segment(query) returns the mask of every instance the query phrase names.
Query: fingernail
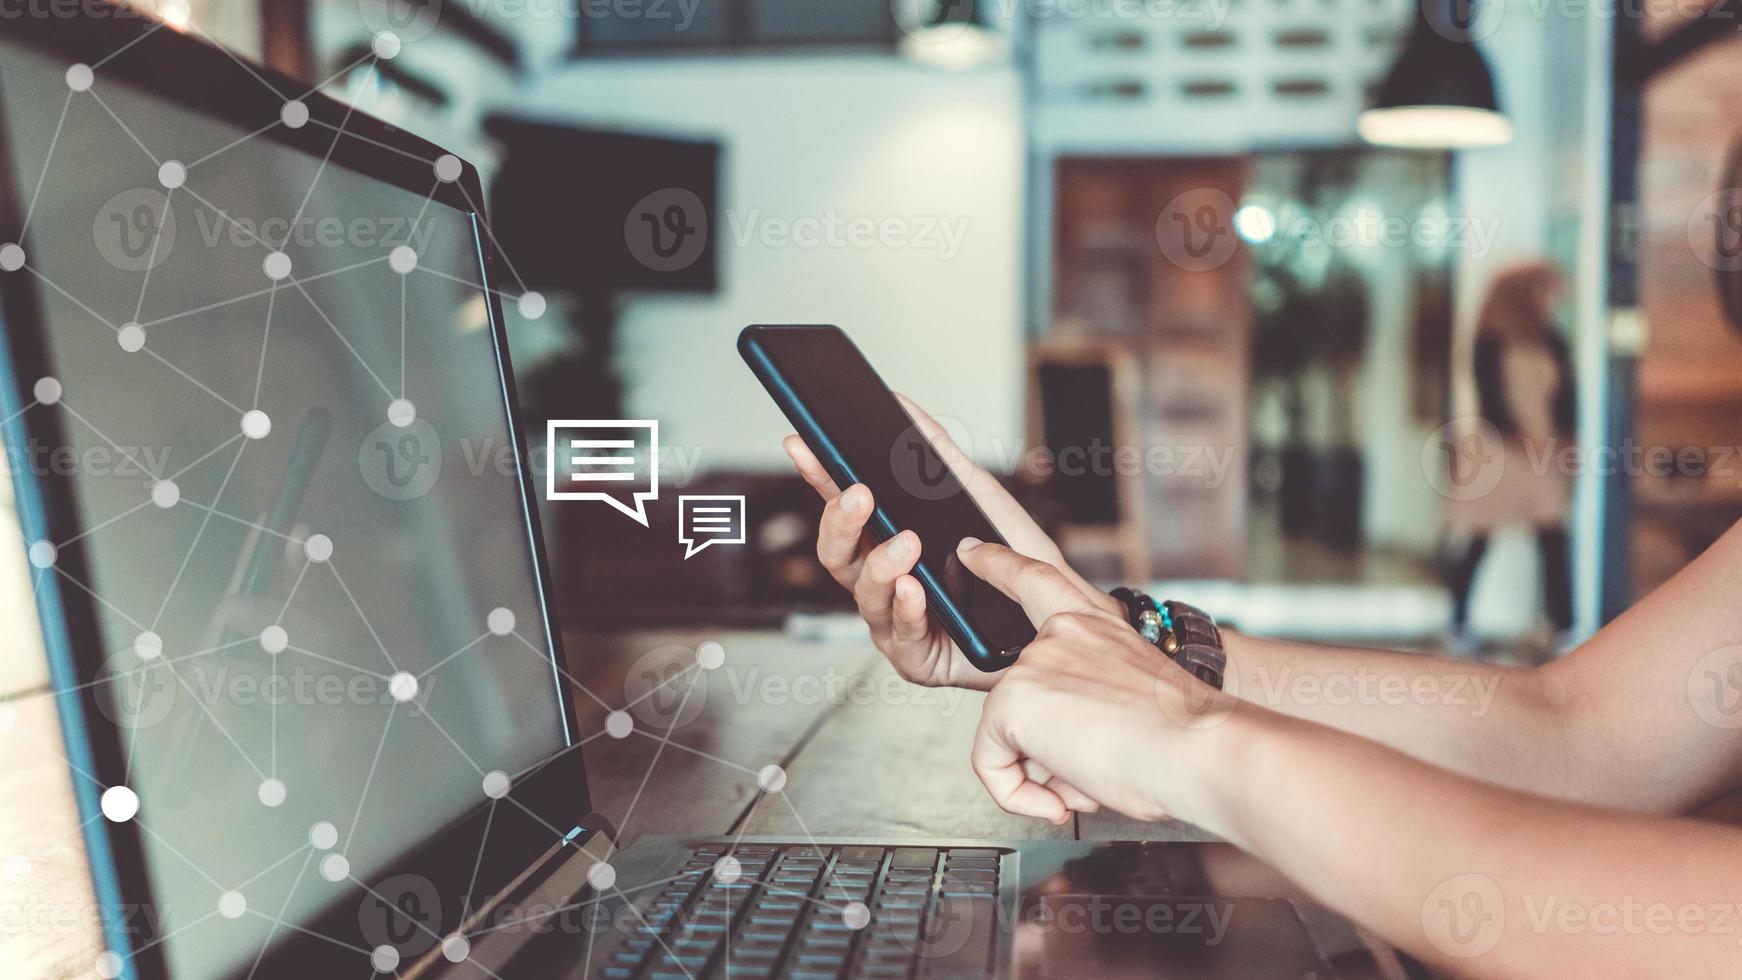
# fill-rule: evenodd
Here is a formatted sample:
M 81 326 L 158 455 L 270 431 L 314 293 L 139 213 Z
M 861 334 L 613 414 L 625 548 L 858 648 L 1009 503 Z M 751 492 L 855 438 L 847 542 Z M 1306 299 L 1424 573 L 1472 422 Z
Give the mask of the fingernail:
M 973 537 L 965 537 L 960 542 L 957 549 L 959 554 L 966 554 L 984 543 L 980 539 Z
M 892 558 L 903 561 L 909 554 L 912 546 L 911 538 L 904 532 L 892 540 L 889 551 Z

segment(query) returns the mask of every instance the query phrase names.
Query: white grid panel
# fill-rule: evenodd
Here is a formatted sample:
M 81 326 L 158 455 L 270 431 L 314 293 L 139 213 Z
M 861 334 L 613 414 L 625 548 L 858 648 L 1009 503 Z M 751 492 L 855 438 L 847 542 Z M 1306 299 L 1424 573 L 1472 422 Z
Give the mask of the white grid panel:
M 1140 153 L 1231 153 L 1272 146 L 1346 145 L 1356 139 L 1355 122 L 1371 88 L 1388 68 L 1410 24 L 1414 9 L 1409 0 L 1084 0 L 1031 10 L 1034 133 L 1039 147 L 1057 152 Z

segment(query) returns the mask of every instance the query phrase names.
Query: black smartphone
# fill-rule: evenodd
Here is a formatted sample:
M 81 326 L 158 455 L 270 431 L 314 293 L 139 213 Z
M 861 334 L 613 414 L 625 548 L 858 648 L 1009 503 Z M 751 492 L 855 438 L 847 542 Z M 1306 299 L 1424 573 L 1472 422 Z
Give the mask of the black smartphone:
M 880 542 L 910 528 L 921 538 L 921 554 L 913 573 L 925 590 L 928 609 L 977 669 L 990 672 L 1008 666 L 1036 634 L 1022 607 L 966 570 L 955 553 L 958 543 L 967 536 L 1004 545 L 1004 539 L 850 338 L 839 327 L 822 325 L 751 325 L 741 332 L 737 346 L 744 359 L 839 487 L 863 482 L 875 496 L 875 511 L 868 525 Z

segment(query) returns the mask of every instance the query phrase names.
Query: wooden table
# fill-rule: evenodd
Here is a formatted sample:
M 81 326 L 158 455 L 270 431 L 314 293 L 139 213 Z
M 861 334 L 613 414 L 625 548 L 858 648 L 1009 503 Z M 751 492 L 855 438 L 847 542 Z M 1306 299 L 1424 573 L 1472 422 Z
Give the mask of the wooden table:
M 1005 813 L 992 802 L 969 766 L 968 753 L 984 696 L 975 692 L 929 690 L 906 684 L 867 643 L 824 645 L 796 641 L 772 632 L 723 634 L 698 631 L 570 636 L 571 671 L 581 686 L 582 733 L 594 736 L 585 748 L 595 808 L 628 835 L 712 832 L 830 836 L 965 837 L 1120 839 L 1198 839 L 1196 830 L 1179 824 L 1146 825 L 1100 814 L 1063 827 Z M 635 734 L 621 741 L 595 735 L 604 729 L 605 707 L 625 704 L 668 675 L 660 705 L 650 697 L 633 708 Z M 719 669 L 677 674 L 693 662 L 695 648 L 708 639 L 722 643 L 726 656 Z M 783 766 L 787 783 L 778 795 L 760 792 L 756 774 L 770 764 Z M 675 708 L 694 679 L 691 702 L 673 727 Z M 654 774 L 637 802 L 634 793 L 649 770 Z
M 916 688 L 901 681 L 867 642 L 826 644 L 802 643 L 771 631 L 726 633 L 698 630 L 568 634 L 567 648 L 581 716 L 593 805 L 628 838 L 657 834 L 735 833 L 814 836 L 1135 839 L 1199 839 L 1198 831 L 1180 824 L 1138 824 L 1108 815 L 1081 818 L 1063 827 L 1007 814 L 993 804 L 970 769 L 968 755 L 983 695 Z M 0 738 L 0 870 L 8 856 L 23 855 L 31 862 L 24 874 L 0 873 L 0 909 L 38 909 L 49 927 L 0 921 L 0 976 L 85 977 L 99 948 L 68 774 L 57 754 L 40 750 L 58 740 L 51 703 L 41 694 L 17 704 L 18 730 Z M 696 647 L 710 639 L 724 646 L 724 662 L 711 671 L 696 667 Z M 635 729 L 620 739 L 607 733 L 607 712 L 627 706 Z M 769 765 L 781 766 L 786 782 L 779 793 L 764 792 L 758 776 Z

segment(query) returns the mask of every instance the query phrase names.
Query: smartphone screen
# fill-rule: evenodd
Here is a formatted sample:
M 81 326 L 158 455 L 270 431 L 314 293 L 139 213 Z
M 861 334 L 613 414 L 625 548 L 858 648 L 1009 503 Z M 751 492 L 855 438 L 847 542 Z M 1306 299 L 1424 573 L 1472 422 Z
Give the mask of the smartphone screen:
M 990 671 L 1009 664 L 1011 656 L 1034 638 L 1035 631 L 1020 606 L 969 572 L 956 557 L 956 547 L 965 536 L 1002 544 L 1003 538 L 846 333 L 832 326 L 755 326 L 746 329 L 739 343 L 742 353 L 838 484 L 866 483 L 878 506 L 871 525 L 881 540 L 910 529 L 921 538 L 921 556 L 914 573 L 927 589 L 928 608 L 977 667 Z

